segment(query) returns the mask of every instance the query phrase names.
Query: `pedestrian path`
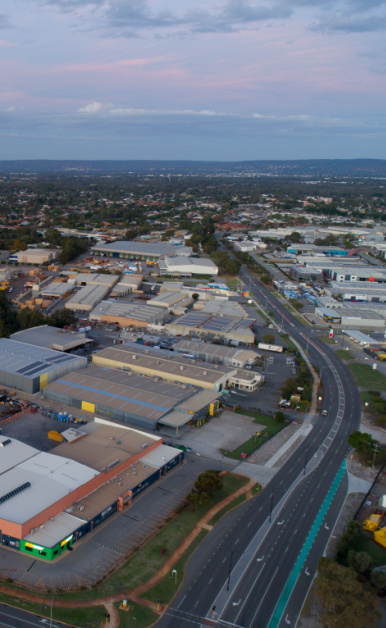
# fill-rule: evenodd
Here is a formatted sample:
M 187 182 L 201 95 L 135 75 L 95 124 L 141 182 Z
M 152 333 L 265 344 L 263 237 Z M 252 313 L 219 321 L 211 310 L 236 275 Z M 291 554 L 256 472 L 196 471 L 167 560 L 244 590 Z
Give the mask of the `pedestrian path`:
M 313 426 L 309 423 L 305 423 L 281 446 L 265 464 L 264 466 L 270 468 L 274 467 L 275 463 L 288 451 L 299 437 L 305 438 L 311 431 Z

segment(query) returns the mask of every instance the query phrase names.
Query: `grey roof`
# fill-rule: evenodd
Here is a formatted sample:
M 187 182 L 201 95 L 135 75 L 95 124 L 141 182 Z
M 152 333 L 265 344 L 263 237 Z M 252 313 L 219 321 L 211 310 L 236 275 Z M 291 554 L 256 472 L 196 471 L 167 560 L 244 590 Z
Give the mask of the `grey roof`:
M 211 357 L 227 358 L 231 360 L 233 359 L 246 362 L 255 361 L 260 357 L 260 354 L 250 349 L 241 349 L 215 344 L 207 343 L 199 341 L 181 340 L 174 345 L 174 351 L 190 353 L 189 352 L 206 354 Z
M 71 349 L 90 342 L 90 340 L 85 337 L 85 333 L 66 330 L 60 328 L 52 327 L 48 325 L 42 325 L 17 332 L 11 335 L 9 339 L 37 346 L 56 350 L 57 351 L 67 351 Z
M 37 454 L 40 451 L 15 439 L 0 435 L 0 475 L 32 456 Z
M 26 377 L 36 377 L 60 365 L 67 364 L 70 370 L 70 364 L 74 364 L 84 363 L 85 359 L 80 357 L 66 354 L 66 355 L 50 349 L 42 348 L 22 342 L 1 338 L 0 341 L 0 370 Z
M 0 518 L 19 524 L 26 522 L 97 475 L 96 471 L 80 463 L 45 452 L 41 452 L 1 475 L 1 482 L 0 497 L 9 493 L 28 483 L 29 485 L 0 504 Z
M 69 536 L 84 524 L 85 520 L 77 517 L 64 511 L 60 513 L 50 520 L 45 523 L 43 527 L 24 537 L 24 541 L 45 547 L 53 547 L 58 543 Z
M 180 401 L 184 400 L 195 392 L 194 388 L 182 390 L 175 384 L 164 385 L 160 382 L 155 382 L 150 377 L 142 378 L 118 371 L 109 369 L 88 369 L 67 374 L 46 387 L 46 393 L 49 399 L 52 393 L 64 394 L 74 399 L 105 406 L 140 417 L 144 417 L 155 421 L 168 412 Z
M 186 256 L 190 255 L 192 251 L 192 247 L 188 247 L 181 245 L 175 245 L 162 243 L 147 243 L 123 240 L 115 242 L 97 245 L 92 248 L 92 252 L 104 252 L 104 251 L 128 254 L 128 253 L 153 256 L 175 255 L 182 255 Z
M 111 288 L 118 282 L 120 275 L 99 273 L 77 273 L 75 277 L 70 276 L 68 282 L 69 284 L 74 283 L 77 285 L 81 284 L 90 285 L 98 285 L 107 286 Z
M 76 309 L 84 309 L 82 308 L 91 309 L 106 296 L 109 291 L 109 287 L 97 284 L 92 284 L 82 288 L 69 299 L 66 304 L 66 307 Z
M 147 324 L 156 322 L 163 319 L 167 314 L 161 309 L 147 306 L 142 304 L 117 302 L 111 301 L 102 301 L 95 307 L 90 316 L 91 319 L 99 320 L 101 316 L 105 316 L 125 318 L 142 322 Z
M 219 366 L 199 361 L 194 361 L 169 352 L 166 358 L 158 351 L 152 351 L 147 347 L 134 350 L 123 345 L 104 349 L 93 356 L 93 360 L 97 365 L 100 359 L 120 363 L 128 368 L 132 366 L 138 369 L 157 371 L 162 378 L 166 374 L 170 374 L 174 376 L 186 378 L 196 381 L 198 386 L 200 381 L 214 384 L 220 381 L 222 382 L 226 376 L 228 376 L 232 367 Z
M 44 295 L 51 296 L 56 296 L 61 297 L 74 290 L 74 285 L 70 284 L 67 282 L 52 282 L 41 288 L 40 292 L 44 297 Z

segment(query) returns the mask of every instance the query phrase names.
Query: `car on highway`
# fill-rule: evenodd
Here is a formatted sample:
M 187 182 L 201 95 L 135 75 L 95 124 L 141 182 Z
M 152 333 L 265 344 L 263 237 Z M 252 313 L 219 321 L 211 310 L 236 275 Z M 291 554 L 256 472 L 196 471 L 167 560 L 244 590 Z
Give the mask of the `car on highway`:
M 322 416 L 327 416 L 328 412 L 327 410 L 323 410 L 321 413 Z

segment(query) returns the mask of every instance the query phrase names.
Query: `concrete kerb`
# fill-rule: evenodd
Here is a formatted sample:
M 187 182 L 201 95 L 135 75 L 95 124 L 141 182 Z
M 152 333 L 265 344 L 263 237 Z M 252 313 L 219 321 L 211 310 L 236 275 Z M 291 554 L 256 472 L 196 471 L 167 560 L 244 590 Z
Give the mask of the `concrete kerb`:
M 153 602 L 138 597 L 152 588 L 161 581 L 192 543 L 211 518 L 239 496 L 245 493 L 248 500 L 252 497 L 252 489 L 256 482 L 250 479 L 248 483 L 212 507 L 196 525 L 180 545 L 171 555 L 162 567 L 145 583 L 132 590 L 105 597 L 88 600 L 62 600 L 58 599 L 53 602 L 53 607 L 64 608 L 86 608 L 90 606 L 98 606 L 103 605 L 107 608 L 111 608 L 114 603 L 127 599 L 146 606 L 158 614 L 162 614 L 165 610 L 166 606 L 161 607 L 159 611 Z M 13 588 L 0 585 L 0 593 L 32 603 L 47 605 L 49 598 L 23 590 Z M 118 616 L 118 623 L 114 623 L 114 628 L 118 628 L 119 624 L 119 613 Z M 114 618 L 117 619 L 117 612 L 114 606 Z M 113 614 L 108 610 L 111 616 Z
M 315 415 L 317 406 L 317 398 L 318 388 L 320 384 L 320 379 L 318 374 L 315 370 L 313 366 L 308 357 L 300 345 L 291 337 L 291 341 L 292 341 L 298 349 L 302 357 L 306 363 L 312 374 L 314 380 L 312 394 L 312 400 L 309 415 Z

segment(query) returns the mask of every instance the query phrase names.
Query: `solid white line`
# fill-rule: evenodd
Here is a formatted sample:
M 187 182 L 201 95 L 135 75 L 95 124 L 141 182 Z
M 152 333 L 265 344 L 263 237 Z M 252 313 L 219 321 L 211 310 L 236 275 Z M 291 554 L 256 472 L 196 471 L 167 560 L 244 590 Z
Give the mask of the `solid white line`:
M 235 619 L 235 621 L 237 621 L 240 614 L 244 607 L 245 603 L 246 603 L 251 592 L 259 578 L 266 564 L 267 563 L 264 563 L 261 568 L 257 577 L 254 581 L 245 599 L 245 600 L 240 608 L 240 609 Z
M 177 607 L 177 611 L 179 609 L 181 605 L 184 601 L 187 595 L 186 593 Z
M 266 595 L 279 568 L 280 567 L 277 567 L 274 573 L 266 590 L 262 599 L 261 600 L 259 605 L 254 615 L 251 623 L 250 626 L 252 626 L 254 622 L 254 620 L 259 611 L 260 607 L 264 600 Z

